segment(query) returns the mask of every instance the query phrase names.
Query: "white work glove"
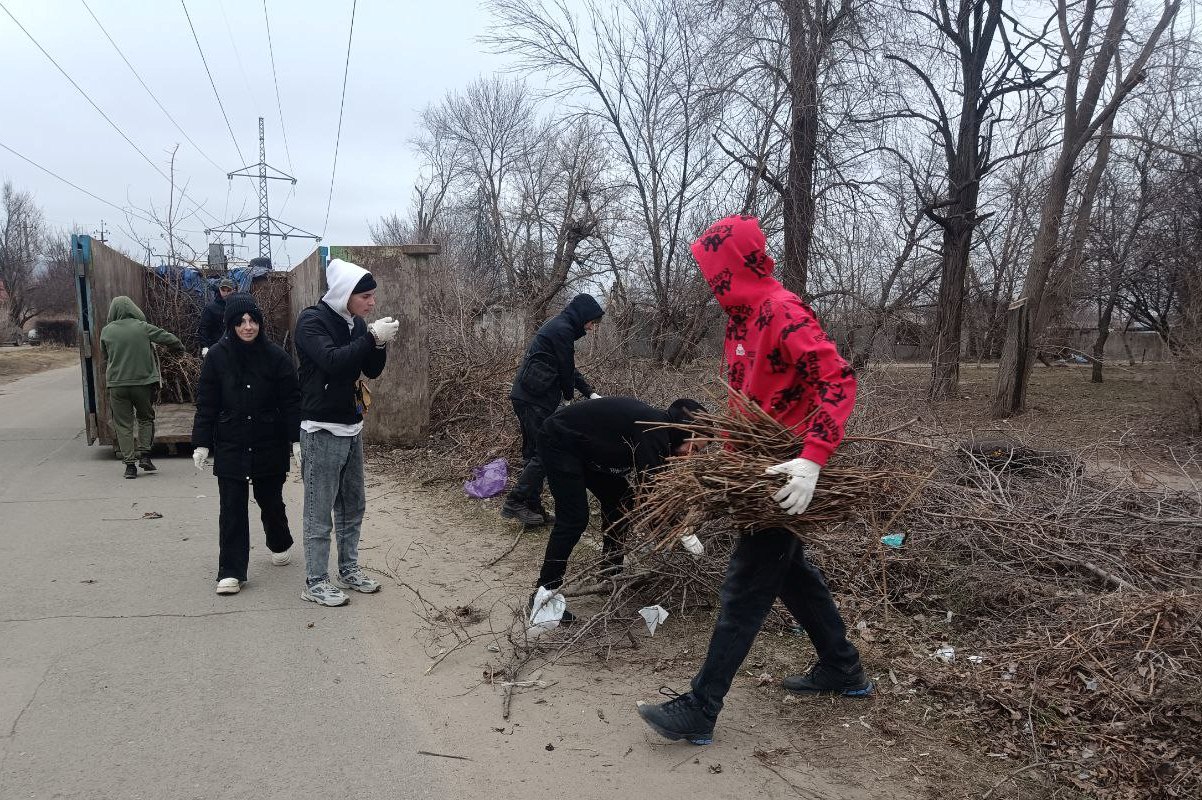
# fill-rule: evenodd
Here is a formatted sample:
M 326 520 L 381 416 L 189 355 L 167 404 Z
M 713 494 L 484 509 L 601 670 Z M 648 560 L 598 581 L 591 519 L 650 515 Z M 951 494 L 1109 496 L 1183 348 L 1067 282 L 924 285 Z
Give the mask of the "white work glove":
M 206 347 L 202 348 L 201 353 L 202 358 L 206 356 L 209 350 L 209 347 Z
M 367 328 L 375 340 L 377 345 L 384 345 L 393 340 L 397 335 L 399 328 L 399 322 L 390 317 L 386 317 L 373 322 Z
M 300 465 L 301 461 L 301 446 L 300 441 L 292 443 L 292 456 L 298 466 Z
M 704 546 L 695 534 L 691 533 L 679 539 L 682 546 L 690 553 L 695 556 L 700 556 L 704 554 Z
M 593 400 L 602 398 L 602 395 L 599 394 L 594 392 L 589 397 L 589 399 Z
M 195 447 L 192 456 L 194 464 L 197 470 L 202 470 L 209 456 L 209 449 L 205 447 Z
M 804 512 L 812 500 L 816 484 L 821 468 L 817 463 L 803 458 L 798 458 L 771 467 L 766 470 L 765 475 L 785 475 L 790 477 L 784 487 L 773 495 L 773 500 L 777 501 L 786 514 L 793 515 Z

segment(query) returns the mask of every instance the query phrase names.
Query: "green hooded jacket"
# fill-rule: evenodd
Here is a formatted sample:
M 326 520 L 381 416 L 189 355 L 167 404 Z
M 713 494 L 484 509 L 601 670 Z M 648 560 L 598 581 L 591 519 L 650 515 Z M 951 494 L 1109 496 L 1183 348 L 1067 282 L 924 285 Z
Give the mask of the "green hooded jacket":
M 129 296 L 118 296 L 111 301 L 107 321 L 101 332 L 101 348 L 106 361 L 106 382 L 108 388 L 159 384 L 160 373 L 152 342 L 180 351 L 184 349 L 182 342 L 174 335 L 145 321 L 145 316 Z

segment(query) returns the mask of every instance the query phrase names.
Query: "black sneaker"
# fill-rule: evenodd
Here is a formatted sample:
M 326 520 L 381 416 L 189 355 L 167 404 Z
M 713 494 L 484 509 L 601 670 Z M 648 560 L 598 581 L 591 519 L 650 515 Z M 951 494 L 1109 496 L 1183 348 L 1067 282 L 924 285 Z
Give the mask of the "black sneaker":
M 143 470 L 149 472 L 157 471 L 157 468 L 148 455 L 143 455 L 138 462 L 138 466 Z
M 661 687 L 660 693 L 673 699 L 659 704 L 648 704 L 640 702 L 638 706 L 638 713 L 647 724 L 660 735 L 673 741 L 683 739 L 695 745 L 707 745 L 713 742 L 713 731 L 715 720 L 706 715 L 691 692 L 678 694 L 665 687 Z
M 125 463 L 124 478 L 129 479 L 135 479 L 138 477 L 137 466 L 133 463 Z
M 505 504 L 500 512 L 503 518 L 516 520 L 526 526 L 531 527 L 535 527 L 542 526 L 545 522 L 543 516 L 535 512 L 524 506 L 513 506 Z
M 815 696 L 827 695 L 860 698 L 868 697 L 874 691 L 874 685 L 860 667 L 854 673 L 848 674 L 824 667 L 821 663 L 816 663 L 805 675 L 792 675 L 783 679 L 782 684 L 785 689 L 800 694 Z

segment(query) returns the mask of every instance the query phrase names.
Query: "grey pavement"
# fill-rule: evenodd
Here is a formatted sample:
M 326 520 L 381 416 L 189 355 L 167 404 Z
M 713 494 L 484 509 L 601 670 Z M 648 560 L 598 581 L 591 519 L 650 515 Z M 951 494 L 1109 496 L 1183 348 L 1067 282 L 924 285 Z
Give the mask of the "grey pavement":
M 272 567 L 253 506 L 250 581 L 240 595 L 215 596 L 217 491 L 212 475 L 197 473 L 186 456 L 158 459 L 159 473 L 125 481 L 110 448 L 87 447 L 83 441 L 78 369 L 68 367 L 0 386 L 0 677 L 0 798 L 208 798 L 216 796 L 381 798 L 463 796 L 455 777 L 417 755 L 429 730 L 432 700 L 417 698 L 403 676 L 419 674 L 427 659 L 403 647 L 387 653 L 372 644 L 410 613 L 397 591 L 356 598 L 344 609 L 324 609 L 300 601 L 304 562 L 300 552 L 300 485 L 289 481 L 285 490 L 297 545 L 291 566 Z M 162 514 L 162 519 L 141 519 L 146 511 Z

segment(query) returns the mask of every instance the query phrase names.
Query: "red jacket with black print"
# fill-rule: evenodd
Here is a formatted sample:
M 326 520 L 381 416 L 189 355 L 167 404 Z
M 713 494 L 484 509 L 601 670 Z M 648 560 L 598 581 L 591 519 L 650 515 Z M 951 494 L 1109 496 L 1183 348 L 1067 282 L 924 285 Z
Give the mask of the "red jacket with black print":
M 766 239 L 755 217 L 735 215 L 719 220 L 692 244 L 692 252 L 714 295 L 728 315 L 725 349 L 729 386 L 749 396 L 774 418 L 793 430 L 804 443 L 799 456 L 823 466 L 843 438 L 845 423 L 853 410 L 856 390 L 854 374 L 820 326 L 812 310 L 773 277 L 774 260 L 766 253 Z

